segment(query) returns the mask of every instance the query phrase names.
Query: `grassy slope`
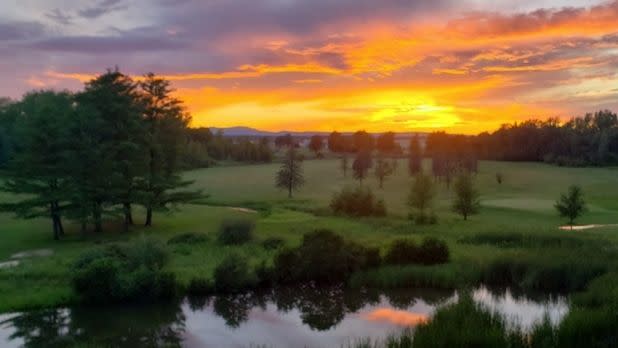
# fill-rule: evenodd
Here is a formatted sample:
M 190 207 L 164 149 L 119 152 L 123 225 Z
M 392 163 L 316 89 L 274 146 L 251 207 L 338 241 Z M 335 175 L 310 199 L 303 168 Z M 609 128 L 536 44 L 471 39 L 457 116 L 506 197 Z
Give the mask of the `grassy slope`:
M 312 160 L 305 163 L 306 186 L 291 200 L 286 200 L 286 194 L 274 188 L 273 179 L 278 164 L 210 168 L 186 173 L 186 177 L 195 181 L 195 185 L 210 195 L 213 203 L 234 206 L 252 206 L 258 204 L 272 206 L 271 215 L 249 214 L 257 219 L 257 235 L 259 239 L 275 236 L 283 238 L 290 244 L 297 243 L 303 233 L 319 227 L 327 227 L 364 243 L 385 247 L 392 239 L 403 236 L 435 235 L 447 240 L 451 246 L 454 262 L 444 268 L 443 272 L 460 272 L 460 265 L 481 264 L 492 258 L 508 253 L 529 252 L 525 250 L 500 249 L 487 245 L 458 244 L 457 240 L 463 236 L 481 232 L 495 233 L 518 232 L 561 236 L 585 240 L 602 240 L 614 248 L 618 243 L 618 226 L 577 232 L 557 231 L 556 227 L 563 221 L 554 214 L 553 202 L 569 184 L 582 185 L 591 210 L 579 223 L 618 223 L 618 187 L 615 183 L 618 170 L 614 168 L 564 168 L 532 163 L 481 162 L 477 183 L 482 195 L 483 207 L 481 214 L 464 223 L 449 210 L 451 193 L 441 184 L 436 207 L 440 221 L 438 225 L 420 227 L 412 225 L 403 218 L 407 215 L 405 201 L 410 182 L 405 161 L 401 160 L 396 175 L 386 182 L 384 190 L 378 190 L 374 177 L 367 182 L 386 202 L 390 217 L 383 219 L 351 219 L 313 215 L 307 211 L 326 207 L 333 193 L 346 185 L 357 185 L 350 177 L 343 178 L 336 160 Z M 0 312 L 34 307 L 60 304 L 72 301 L 68 270 L 73 258 L 82 250 L 108 240 L 123 240 L 144 234 L 152 235 L 166 240 L 175 234 L 186 232 L 203 232 L 211 235 L 213 241 L 197 246 L 174 246 L 170 267 L 184 284 L 195 276 L 210 277 L 213 269 L 230 248 L 218 246 L 214 241 L 218 225 L 224 218 L 248 215 L 226 207 L 204 206 L 185 206 L 172 215 L 155 215 L 155 226 L 150 229 L 136 228 L 128 234 L 113 232 L 83 237 L 76 232 L 77 226 L 69 226 L 69 235 L 61 242 L 52 242 L 49 222 L 45 220 L 21 221 L 0 213 L 0 262 L 19 251 L 50 247 L 56 252 L 51 258 L 27 260 L 17 269 L 0 271 Z M 256 262 L 270 259 L 273 254 L 262 249 L 257 242 L 237 248 Z M 502 172 L 505 177 L 503 185 L 496 184 L 495 172 Z M 0 201 L 11 198 L 0 193 Z M 121 229 L 109 226 L 108 231 Z M 138 210 L 137 221 L 142 217 Z

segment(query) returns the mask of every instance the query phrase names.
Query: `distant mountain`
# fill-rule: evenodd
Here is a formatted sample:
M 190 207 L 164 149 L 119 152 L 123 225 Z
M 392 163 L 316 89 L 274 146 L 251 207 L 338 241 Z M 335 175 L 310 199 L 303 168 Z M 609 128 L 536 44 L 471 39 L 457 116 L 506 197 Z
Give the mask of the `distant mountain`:
M 235 127 L 220 128 L 216 127 L 208 127 L 214 133 L 221 131 L 223 132 L 224 136 L 237 137 L 241 136 L 246 137 L 270 137 L 289 134 L 296 137 L 309 137 L 315 135 L 327 136 L 332 132 L 310 131 L 265 131 L 243 126 L 237 126 Z M 426 134 L 422 132 L 395 132 L 398 137 L 408 137 L 414 134 Z M 349 135 L 354 132 L 340 132 L 345 135 Z

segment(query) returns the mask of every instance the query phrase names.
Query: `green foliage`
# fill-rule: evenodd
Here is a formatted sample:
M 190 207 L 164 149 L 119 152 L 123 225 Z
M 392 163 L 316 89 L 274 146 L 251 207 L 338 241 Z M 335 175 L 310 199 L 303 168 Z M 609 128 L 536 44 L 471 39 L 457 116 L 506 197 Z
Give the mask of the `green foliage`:
M 221 244 L 226 245 L 241 245 L 253 240 L 253 232 L 255 225 L 253 221 L 245 219 L 227 219 L 222 222 L 218 235 L 218 240 Z
M 570 225 L 573 225 L 576 218 L 577 218 L 586 211 L 586 204 L 584 200 L 582 191 L 580 187 L 574 185 L 569 187 L 569 190 L 567 194 L 562 194 L 559 199 L 555 204 L 555 208 L 559 213 L 561 217 L 568 218 Z
M 274 258 L 274 272 L 276 280 L 281 283 L 290 283 L 312 281 L 322 283 L 329 283 L 340 282 L 356 271 L 367 269 L 371 267 L 375 267 L 380 264 L 379 250 L 375 248 L 368 248 L 356 243 L 346 241 L 340 236 L 328 230 L 317 230 L 303 236 L 302 244 L 298 248 L 281 250 Z
M 163 298 L 168 298 L 174 295 L 176 285 L 174 275 L 161 271 L 167 260 L 167 252 L 160 242 L 149 239 L 141 239 L 125 245 L 112 245 L 86 251 L 80 255 L 73 266 L 72 279 L 73 288 L 83 301 L 96 304 L 120 302 L 148 302 Z
M 301 159 L 297 154 L 295 149 L 292 145 L 288 150 L 280 169 L 277 173 L 275 183 L 277 188 L 288 190 L 288 197 L 291 198 L 294 191 L 300 189 L 304 184 L 304 178 L 302 170 Z
M 461 172 L 457 177 L 454 184 L 454 190 L 455 196 L 453 204 L 453 211 L 463 216 L 464 220 L 467 220 L 468 216 L 477 213 L 480 207 L 479 194 L 475 188 L 472 176 L 466 172 Z
M 445 263 L 449 261 L 449 250 L 445 242 L 442 241 L 435 238 L 430 237 L 423 240 L 422 244 L 419 247 L 413 240 L 407 239 L 398 239 L 392 242 L 384 258 L 385 263 L 393 265 L 420 264 L 429 265 Z
M 214 290 L 214 286 L 208 279 L 201 277 L 195 277 L 190 280 L 186 290 L 187 295 L 192 296 L 202 296 L 211 294 Z
M 198 233 L 191 232 L 187 233 L 184 233 L 176 235 L 172 237 L 168 240 L 167 244 L 195 244 L 207 242 L 209 239 L 207 235 L 203 233 Z
M 274 250 L 282 248 L 285 244 L 285 242 L 283 239 L 276 237 L 271 237 L 266 239 L 262 242 L 262 244 L 263 248 L 267 250 Z
M 247 260 L 240 254 L 233 253 L 228 256 L 215 268 L 214 275 L 214 287 L 217 292 L 226 293 L 231 293 L 243 291 L 253 286 L 258 282 L 255 276 L 251 271 Z
M 417 224 L 424 224 L 432 221 L 433 214 L 427 215 L 427 211 L 432 209 L 432 206 L 435 195 L 435 191 L 433 181 L 431 177 L 420 172 L 415 177 L 409 193 L 407 203 L 410 208 L 414 210 L 412 215 L 414 218 Z
M 523 346 L 522 338 L 515 334 L 511 335 L 507 334 L 507 326 L 503 319 L 497 314 L 492 313 L 476 304 L 470 295 L 464 294 L 458 303 L 448 305 L 439 309 L 430 321 L 417 327 L 414 336 L 412 347 L 418 348 L 429 347 L 435 348 L 442 347 L 446 348 L 455 347 L 469 348 L 518 347 Z
M 386 216 L 386 208 L 383 200 L 378 200 L 369 188 L 360 187 L 352 188 L 346 187 L 340 193 L 335 193 L 331 201 L 330 206 L 331 210 L 338 215 L 359 216 Z

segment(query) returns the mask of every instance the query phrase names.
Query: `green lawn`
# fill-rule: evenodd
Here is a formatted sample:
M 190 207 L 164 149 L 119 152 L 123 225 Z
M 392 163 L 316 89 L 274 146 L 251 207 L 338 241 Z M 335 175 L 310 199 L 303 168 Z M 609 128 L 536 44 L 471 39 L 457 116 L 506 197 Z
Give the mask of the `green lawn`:
M 177 274 L 179 280 L 185 284 L 195 276 L 210 278 L 214 267 L 233 248 L 246 255 L 255 263 L 272 258 L 274 253 L 261 248 L 259 241 L 269 237 L 281 237 L 290 245 L 298 243 L 302 234 L 317 228 L 328 228 L 360 242 L 385 248 L 393 239 L 404 236 L 415 238 L 431 235 L 445 239 L 451 248 L 453 261 L 443 268 L 452 271 L 463 265 L 481 265 L 496 257 L 526 252 L 543 254 L 543 250 L 506 249 L 484 244 L 460 243 L 463 237 L 481 233 L 506 233 L 513 232 L 570 239 L 583 243 L 594 241 L 613 252 L 618 244 L 618 227 L 612 226 L 582 231 L 560 231 L 556 228 L 565 221 L 557 216 L 553 206 L 555 199 L 572 184 L 581 185 L 590 210 L 578 223 L 585 224 L 618 224 L 618 168 L 565 168 L 535 163 L 481 162 L 476 182 L 482 198 L 482 212 L 465 222 L 450 211 L 451 192 L 441 183 L 436 206 L 439 224 L 431 226 L 416 226 L 407 221 L 406 198 L 410 183 L 405 161 L 400 160 L 396 174 L 387 180 L 383 190 L 378 189 L 376 179 L 372 177 L 365 183 L 386 201 L 388 218 L 352 219 L 324 215 L 332 194 L 346 185 L 359 185 L 350 176 L 343 178 L 337 160 L 306 160 L 304 167 L 306 185 L 289 201 L 286 193 L 275 189 L 273 180 L 278 164 L 217 167 L 187 172 L 185 176 L 210 195 L 211 206 L 192 205 L 179 207 L 175 214 L 155 214 L 154 227 L 148 229 L 136 227 L 128 233 L 119 232 L 120 227 L 110 224 L 102 235 L 79 235 L 77 226 L 68 226 L 68 235 L 61 241 L 53 242 L 50 222 L 44 219 L 25 221 L 0 213 L 0 262 L 7 260 L 12 254 L 27 250 L 49 248 L 55 252 L 51 257 L 27 259 L 17 268 L 0 270 L 0 312 L 68 303 L 74 300 L 69 284 L 70 266 L 78 252 L 103 242 L 125 240 L 147 234 L 166 241 L 176 234 L 188 232 L 206 233 L 211 237 L 209 242 L 195 246 L 173 246 L 169 269 Z M 240 216 L 256 219 L 257 241 L 240 247 L 222 247 L 215 242 L 215 235 L 222 219 Z M 259 208 L 260 213 L 249 213 L 235 210 L 230 207 Z M 498 184 L 495 179 L 496 172 L 504 173 L 504 183 Z M 563 252 L 559 257 L 578 257 L 576 253 Z M 0 201 L 13 198 L 0 193 Z M 136 216 L 138 222 L 144 217 L 138 209 Z

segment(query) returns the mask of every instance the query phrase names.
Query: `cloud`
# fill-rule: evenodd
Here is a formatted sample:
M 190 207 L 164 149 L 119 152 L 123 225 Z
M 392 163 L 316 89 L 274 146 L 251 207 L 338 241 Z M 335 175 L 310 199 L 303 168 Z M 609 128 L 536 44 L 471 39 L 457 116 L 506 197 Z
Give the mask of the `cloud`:
M 56 8 L 44 14 L 46 15 L 44 16 L 50 19 L 56 23 L 62 25 L 68 25 L 72 24 L 72 16 L 69 15 L 57 8 Z
M 78 11 L 78 15 L 82 17 L 90 19 L 94 19 L 102 16 L 109 13 L 113 12 L 127 9 L 128 5 L 122 3 L 124 0 L 101 0 L 97 5 L 83 9 Z
M 9 41 L 26 40 L 42 36 L 44 33 L 44 26 L 40 23 L 36 22 L 22 21 L 16 21 L 14 22 L 0 22 L 0 41 Z

